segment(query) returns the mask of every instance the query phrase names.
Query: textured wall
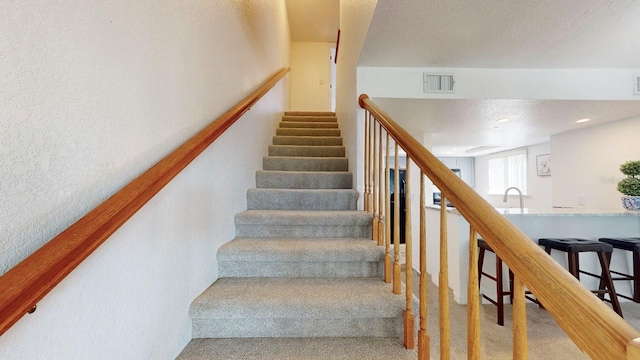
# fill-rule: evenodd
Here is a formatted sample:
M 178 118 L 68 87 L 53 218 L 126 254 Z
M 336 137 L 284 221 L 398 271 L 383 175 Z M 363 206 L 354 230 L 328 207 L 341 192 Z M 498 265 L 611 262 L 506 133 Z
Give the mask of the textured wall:
M 617 191 L 617 183 L 625 177 L 619 170 L 620 165 L 627 161 L 634 160 L 640 160 L 640 144 L 637 139 L 637 134 L 640 134 L 640 116 L 626 120 L 622 120 L 555 135 L 551 137 L 552 172 L 551 178 L 553 192 L 552 197 L 554 206 L 579 207 L 624 210 L 620 198 L 622 194 Z
M 364 131 L 363 121 L 364 117 L 364 111 L 360 109 L 357 103 L 358 98 L 356 69 L 360 55 L 375 8 L 377 0 L 341 0 L 340 17 L 340 27 L 341 33 L 338 48 L 336 71 L 337 75 L 336 94 L 336 112 L 346 147 L 346 155 L 350 158 L 349 165 L 350 169 L 354 174 L 354 183 L 361 195 L 364 189 L 364 181 L 361 172 L 364 167 L 363 151 L 364 147 L 363 135 Z M 359 197 L 359 207 L 363 205 L 362 196 Z
M 246 95 L 273 72 L 288 64 L 290 43 L 285 1 L 175 1 L 171 0 L 109 1 L 48 1 L 5 1 L 0 8 L 0 234 L 0 275 L 5 272 L 160 159 Z M 234 236 L 233 213 L 245 209 L 245 188 L 255 186 L 254 173 L 259 167 L 278 117 L 284 108 L 288 89 L 284 80 L 269 94 L 41 302 L 36 313 L 24 318 L 0 339 L 0 359 L 116 359 L 158 359 L 175 357 L 190 338 L 189 302 L 217 278 L 216 249 Z

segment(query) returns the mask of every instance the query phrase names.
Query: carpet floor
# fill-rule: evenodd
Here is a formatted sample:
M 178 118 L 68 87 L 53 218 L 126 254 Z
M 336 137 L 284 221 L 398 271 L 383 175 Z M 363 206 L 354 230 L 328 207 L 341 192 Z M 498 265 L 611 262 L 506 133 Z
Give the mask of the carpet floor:
M 528 359 L 533 360 L 590 359 L 569 338 L 557 324 L 548 312 L 532 303 L 527 306 Z M 512 306 L 505 303 L 505 325 L 500 327 L 497 323 L 497 308 L 491 304 L 484 304 L 480 306 L 481 338 L 481 359 L 502 360 L 512 359 L 512 337 L 513 333 Z M 466 314 L 467 310 L 466 305 L 460 305 L 451 300 L 450 304 L 451 328 L 451 359 L 467 359 L 466 336 L 467 331 Z M 437 300 L 437 295 L 438 288 L 431 282 L 428 287 L 428 330 L 430 337 L 432 359 L 439 359 L 439 330 Z M 625 301 L 621 306 L 626 320 L 636 329 L 640 329 L 640 304 Z M 414 285 L 418 283 L 418 276 L 414 274 Z M 414 286 L 414 293 L 418 296 L 418 289 Z M 450 291 L 450 300 L 454 296 Z
M 390 338 L 258 338 L 254 339 L 194 339 L 184 350 L 180 356 L 179 360 L 243 359 L 282 360 L 305 359 L 385 359 L 417 359 L 416 350 L 405 350 L 400 339 Z M 533 304 L 527 304 L 527 323 L 529 360 L 590 359 L 587 355 L 580 351 L 560 328 L 548 312 Z M 505 326 L 497 325 L 496 307 L 489 304 L 481 305 L 481 358 L 495 360 L 512 359 L 512 307 L 505 304 Z M 458 360 L 467 359 L 466 336 L 466 306 L 457 304 L 452 299 L 450 303 L 451 329 L 451 359 Z M 437 298 L 437 287 L 431 282 L 428 287 L 428 328 L 430 339 L 432 359 L 439 359 L 439 328 Z M 633 327 L 640 330 L 640 304 L 624 302 L 622 306 L 624 317 Z M 414 273 L 414 294 L 418 295 L 418 277 Z

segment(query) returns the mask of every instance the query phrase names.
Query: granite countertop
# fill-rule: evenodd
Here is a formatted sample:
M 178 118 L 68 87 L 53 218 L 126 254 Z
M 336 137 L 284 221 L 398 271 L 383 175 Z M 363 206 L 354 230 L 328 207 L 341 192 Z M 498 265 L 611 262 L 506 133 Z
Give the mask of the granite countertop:
M 550 208 L 545 209 L 535 208 L 526 208 L 522 210 L 518 208 L 495 208 L 500 213 L 509 216 L 528 216 L 526 215 L 533 216 L 640 216 L 640 211 L 632 211 L 621 209 L 601 209 L 579 208 Z
M 521 210 L 520 208 L 495 208 L 499 213 L 508 216 L 506 217 L 517 216 L 636 216 L 640 217 L 640 211 L 632 211 L 621 209 L 601 209 L 579 208 L 525 208 Z M 439 210 L 441 206 L 435 205 L 427 205 L 426 208 L 437 210 Z M 447 207 L 447 211 L 452 213 L 459 214 L 459 213 L 454 207 Z

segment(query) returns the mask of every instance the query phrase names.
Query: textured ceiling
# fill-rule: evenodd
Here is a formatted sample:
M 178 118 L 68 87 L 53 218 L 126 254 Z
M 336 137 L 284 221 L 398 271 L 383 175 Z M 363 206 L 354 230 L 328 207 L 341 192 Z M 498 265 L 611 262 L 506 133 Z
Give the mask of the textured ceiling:
M 339 19 L 340 0 L 286 0 L 286 4 L 289 20 L 291 41 L 300 42 L 336 42 L 337 34 L 340 18 Z
M 426 132 L 432 134 L 434 154 L 443 155 L 476 156 L 507 149 L 547 142 L 550 136 L 564 132 L 637 116 L 640 112 L 640 101 L 580 101 L 536 100 L 450 100 L 424 99 L 398 99 L 374 98 L 373 101 L 380 106 L 395 120 L 409 132 L 416 135 Z M 483 151 L 465 152 L 479 147 L 489 147 Z M 575 121 L 589 117 L 590 122 L 582 123 Z M 509 118 L 509 122 L 497 122 L 504 118 Z
M 378 0 L 374 16 L 357 66 L 448 68 L 458 67 L 507 69 L 514 68 L 547 69 L 581 68 L 628 69 L 640 69 L 640 1 L 586 0 L 531 1 L 521 0 L 446 0 Z M 435 154 L 481 155 L 501 150 L 549 141 L 550 136 L 557 133 L 640 115 L 640 101 L 580 101 L 496 100 L 373 99 L 412 134 L 433 133 L 433 150 Z M 464 150 L 485 146 L 489 148 L 470 154 Z M 593 120 L 583 124 L 576 124 L 575 120 L 588 117 Z M 510 122 L 496 123 L 502 117 L 512 118 Z

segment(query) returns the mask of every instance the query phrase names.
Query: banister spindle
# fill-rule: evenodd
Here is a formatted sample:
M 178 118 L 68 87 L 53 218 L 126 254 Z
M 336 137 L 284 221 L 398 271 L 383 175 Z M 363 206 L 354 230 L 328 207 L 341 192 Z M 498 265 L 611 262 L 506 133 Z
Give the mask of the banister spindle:
M 404 315 L 404 344 L 406 349 L 412 349 L 415 347 L 414 340 L 415 314 L 414 316 L 413 309 L 412 258 L 412 237 L 411 218 L 410 171 L 410 166 L 411 160 L 408 156 L 406 159 L 406 170 L 405 201 L 405 261 L 406 309 Z
M 430 342 L 427 330 L 427 294 L 426 247 L 426 226 L 425 193 L 425 176 L 421 169 L 420 176 L 420 262 L 420 272 L 419 295 L 419 323 L 420 329 L 418 332 L 418 360 L 430 360 Z
M 385 173 L 385 245 L 384 268 L 384 278 L 386 283 L 390 283 L 392 278 L 392 264 L 390 252 L 391 242 L 391 217 L 390 198 L 390 136 L 387 131 L 386 138 L 386 150 Z
M 378 171 L 378 154 L 377 150 L 378 146 L 378 137 L 379 133 L 377 123 L 373 117 L 372 127 L 373 129 L 372 164 L 372 208 L 372 240 L 378 241 L 378 203 L 377 199 L 379 183 L 378 182 L 379 179 L 377 175 Z
M 519 276 L 514 276 L 513 313 L 513 359 L 518 360 L 526 360 L 528 356 L 527 343 L 526 307 L 525 298 L 525 290 L 524 285 Z
M 394 229 L 394 234 L 393 238 L 394 242 L 394 253 L 393 276 L 393 294 L 401 294 L 401 276 L 400 253 L 400 209 L 399 168 L 399 145 L 397 141 L 395 142 L 394 163 Z
M 469 245 L 468 272 L 468 278 L 467 291 L 468 295 L 467 299 L 467 351 L 469 360 L 480 360 L 480 321 L 479 304 L 478 267 L 478 262 L 477 231 L 470 225 Z
M 382 126 L 379 122 L 380 140 L 378 154 L 379 152 L 378 162 L 378 202 L 378 245 L 383 247 L 384 243 L 384 217 L 387 214 L 383 212 L 383 184 L 382 179 L 383 163 L 382 158 L 383 150 L 382 141 L 383 143 L 382 132 Z
M 374 178 L 373 175 L 374 171 L 373 167 L 374 163 L 375 143 L 374 145 L 375 137 L 374 116 L 370 113 L 369 122 L 370 139 L 369 148 L 369 176 L 368 174 L 369 180 L 369 192 L 368 194 L 369 212 L 373 213 L 373 205 Z
M 368 196 L 369 190 L 369 143 L 370 139 L 369 134 L 369 112 L 365 110 L 364 129 L 364 192 L 363 196 L 364 206 L 364 210 L 368 212 L 369 210 Z
M 439 313 L 440 335 L 440 358 L 446 360 L 450 360 L 450 327 L 449 308 L 448 261 L 447 223 L 446 196 L 442 192 L 440 208 L 440 248 L 439 281 Z

